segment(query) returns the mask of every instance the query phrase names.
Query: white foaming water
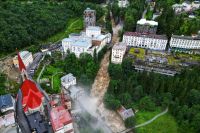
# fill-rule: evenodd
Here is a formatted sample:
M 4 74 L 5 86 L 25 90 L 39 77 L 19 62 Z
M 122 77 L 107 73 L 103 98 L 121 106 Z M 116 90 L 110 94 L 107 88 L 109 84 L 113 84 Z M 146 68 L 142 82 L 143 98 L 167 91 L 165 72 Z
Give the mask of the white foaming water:
M 105 132 L 103 133 L 112 133 L 110 129 L 106 124 L 107 123 L 103 121 L 101 117 L 97 112 L 98 112 L 97 99 L 97 98 L 89 96 L 86 92 L 84 88 L 80 87 L 72 86 L 71 88 L 70 86 L 70 90 L 71 94 L 70 95 L 73 100 L 75 103 L 76 104 L 75 109 L 79 110 L 81 109 L 84 113 L 84 111 L 88 113 L 92 116 L 97 119 L 97 122 L 95 123 L 90 123 L 94 129 L 101 129 Z

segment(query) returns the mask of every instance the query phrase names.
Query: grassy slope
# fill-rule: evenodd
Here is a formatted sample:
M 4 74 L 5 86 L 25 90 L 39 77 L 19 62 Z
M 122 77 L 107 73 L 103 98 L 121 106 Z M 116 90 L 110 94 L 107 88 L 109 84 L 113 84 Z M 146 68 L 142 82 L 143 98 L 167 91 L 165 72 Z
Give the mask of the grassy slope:
M 60 78 L 62 75 L 58 72 L 63 72 L 63 70 L 59 68 L 54 67 L 50 65 L 46 67 L 45 71 L 49 72 L 48 73 L 48 75 L 43 74 L 43 78 L 48 78 L 51 82 L 52 78 L 52 76 L 53 74 L 54 76 L 53 77 L 53 86 L 54 84 L 53 89 L 55 90 L 59 90 L 61 85 Z M 57 74 L 55 73 L 59 73 Z M 55 74 L 57 75 L 55 75 L 54 74 Z
M 61 84 L 60 78 L 64 75 L 62 74 L 58 73 L 60 74 L 55 75 L 53 78 L 53 89 L 56 90 L 60 90 Z
M 47 44 L 51 42 L 56 42 L 60 40 L 61 40 L 69 35 L 69 34 L 75 32 L 73 33 L 77 33 L 80 32 L 83 28 L 83 19 L 81 18 L 71 18 L 73 19 L 69 19 L 67 22 L 65 30 L 63 30 L 63 31 L 56 34 L 44 41 L 42 41 L 38 44 Z M 25 48 L 22 49 L 18 48 L 20 51 L 23 50 L 27 50 L 33 52 L 37 52 L 38 48 L 39 50 L 39 45 L 32 45 L 30 46 L 29 46 Z M 0 58 L 6 58 L 8 56 L 12 56 L 16 54 L 16 52 L 15 52 L 5 55 L 1 55 L 0 53 Z
M 69 37 L 67 36 L 71 33 L 79 33 L 83 28 L 83 19 L 81 18 L 72 18 L 74 19 L 70 19 L 67 21 L 66 28 L 65 30 L 49 38 L 45 41 L 42 43 L 55 42 L 61 40 L 64 38 Z
M 143 127 L 142 127 L 136 129 L 137 133 L 177 133 L 178 131 L 178 126 L 174 118 L 168 113 L 160 117 L 154 121 L 150 124 Z M 140 124 L 144 122 L 149 120 L 159 113 L 161 112 L 159 108 L 158 110 L 157 110 L 153 112 L 146 112 L 144 111 L 136 113 L 136 118 L 137 124 Z

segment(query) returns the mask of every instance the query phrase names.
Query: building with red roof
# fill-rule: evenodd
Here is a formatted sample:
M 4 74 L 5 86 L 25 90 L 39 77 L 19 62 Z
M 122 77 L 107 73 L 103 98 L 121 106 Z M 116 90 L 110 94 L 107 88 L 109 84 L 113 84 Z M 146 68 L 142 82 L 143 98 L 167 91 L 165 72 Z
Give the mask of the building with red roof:
M 42 111 L 44 110 L 43 107 L 44 96 L 43 95 L 40 91 L 35 83 L 29 79 L 28 80 L 28 75 L 26 71 L 26 68 L 20 56 L 19 51 L 18 53 L 18 59 L 19 65 L 19 69 L 21 72 L 22 77 L 23 81 L 22 86 L 21 84 L 22 98 L 23 98 L 22 101 L 22 105 L 25 113 L 32 113 L 38 111 Z
M 66 110 L 65 109 L 63 106 L 58 106 L 54 108 L 53 107 L 50 113 L 52 126 L 54 133 L 74 133 L 73 126 L 72 118 L 69 112 Z
M 28 79 L 26 79 L 22 84 L 21 89 L 23 98 L 22 103 L 24 110 L 24 112 L 27 112 L 32 113 L 38 111 L 43 111 L 43 106 L 42 104 L 44 100 L 44 97 L 34 82 Z

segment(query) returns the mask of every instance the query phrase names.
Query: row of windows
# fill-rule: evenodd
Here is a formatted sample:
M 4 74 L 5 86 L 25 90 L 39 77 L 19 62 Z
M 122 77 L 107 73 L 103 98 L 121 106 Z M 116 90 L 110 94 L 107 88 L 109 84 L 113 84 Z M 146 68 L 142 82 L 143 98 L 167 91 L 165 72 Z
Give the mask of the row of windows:
M 124 42 L 152 42 L 163 43 L 167 43 L 167 41 L 165 40 L 151 39 L 123 39 Z
M 166 47 L 166 44 L 149 44 L 139 43 L 141 44 L 137 43 L 135 44 L 131 43 L 128 43 L 129 46 L 135 46 L 148 47 Z
M 200 46 L 200 40 L 199 42 L 195 41 L 171 41 L 171 43 L 169 44 L 174 45 L 187 45 Z

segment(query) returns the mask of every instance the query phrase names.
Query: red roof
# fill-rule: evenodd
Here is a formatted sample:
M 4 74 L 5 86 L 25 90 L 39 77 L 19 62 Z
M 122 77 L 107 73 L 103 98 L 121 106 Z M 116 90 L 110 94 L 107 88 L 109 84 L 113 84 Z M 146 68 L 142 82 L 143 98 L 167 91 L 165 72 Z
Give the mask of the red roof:
M 40 106 L 41 106 L 43 96 L 41 92 L 39 90 L 34 82 L 28 79 L 26 79 L 23 83 L 21 87 L 21 89 L 23 97 L 22 103 L 25 107 L 24 106 L 24 111 L 26 112 L 28 108 L 34 109 L 39 107 Z
M 63 128 L 64 126 L 69 124 L 72 123 L 72 119 L 71 116 L 67 110 L 65 110 L 63 106 L 57 106 L 59 107 L 52 108 L 50 115 L 51 115 L 51 120 L 52 126 L 54 131 L 57 131 Z
M 141 37 L 152 38 L 159 39 L 163 39 L 167 40 L 167 39 L 166 35 L 159 35 L 146 33 L 134 32 L 125 32 L 124 35 L 127 36 L 134 36 Z
M 19 52 L 17 51 L 18 56 L 19 68 L 21 72 L 23 69 L 26 70 L 26 68 L 22 60 Z

